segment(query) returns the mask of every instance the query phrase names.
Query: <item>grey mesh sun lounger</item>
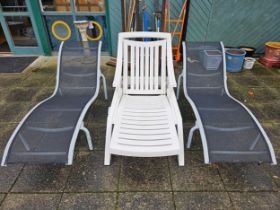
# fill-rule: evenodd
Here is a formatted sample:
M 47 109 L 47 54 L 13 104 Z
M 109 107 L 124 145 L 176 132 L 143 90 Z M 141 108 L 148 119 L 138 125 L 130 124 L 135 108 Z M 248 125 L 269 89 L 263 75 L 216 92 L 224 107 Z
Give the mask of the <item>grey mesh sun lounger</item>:
M 276 164 L 275 154 L 271 143 L 266 133 L 252 112 L 240 102 L 230 95 L 227 86 L 225 55 L 223 43 L 215 42 L 188 42 L 187 44 L 183 43 L 184 59 L 184 65 L 183 72 L 179 78 L 179 83 L 183 79 L 183 83 L 185 96 L 192 107 L 196 117 L 196 121 L 195 125 L 190 131 L 187 144 L 188 149 L 190 147 L 194 130 L 199 129 L 202 142 L 205 163 L 224 162 L 266 162 Z
M 100 60 L 101 42 L 90 42 L 86 43 L 78 42 L 66 42 L 61 44 L 58 55 L 57 78 L 55 91 L 52 96 L 33 107 L 29 112 L 22 120 L 14 131 L 7 144 L 4 152 L 1 165 L 3 166 L 12 163 L 57 163 L 72 164 L 74 149 L 79 131 L 82 130 L 85 132 L 90 150 L 92 148 L 92 143 L 89 131 L 85 128 L 83 120 L 88 109 L 97 97 L 100 86 L 100 78 L 103 77 L 103 84 L 105 93 L 105 97 L 107 97 L 106 83 L 105 78 L 101 72 L 100 67 Z

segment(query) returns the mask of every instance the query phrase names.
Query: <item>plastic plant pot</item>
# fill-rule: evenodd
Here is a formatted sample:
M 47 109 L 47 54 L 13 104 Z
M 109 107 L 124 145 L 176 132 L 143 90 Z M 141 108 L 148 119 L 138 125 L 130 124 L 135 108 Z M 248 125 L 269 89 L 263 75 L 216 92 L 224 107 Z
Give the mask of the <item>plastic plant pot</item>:
M 226 63 L 227 71 L 232 72 L 240 72 L 242 68 L 244 59 L 245 57 L 246 52 L 244 50 L 238 49 L 231 49 L 226 51 Z

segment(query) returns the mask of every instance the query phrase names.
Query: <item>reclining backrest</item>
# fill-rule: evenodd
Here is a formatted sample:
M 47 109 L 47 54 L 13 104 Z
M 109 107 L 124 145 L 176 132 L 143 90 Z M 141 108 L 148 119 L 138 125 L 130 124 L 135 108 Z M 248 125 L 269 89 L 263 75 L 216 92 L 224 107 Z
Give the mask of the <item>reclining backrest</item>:
M 170 34 L 164 33 L 142 32 L 133 32 L 129 33 L 120 33 L 119 36 L 117 66 L 113 86 L 115 87 L 119 86 L 123 88 L 124 94 L 166 94 L 167 83 L 172 87 L 176 86 L 172 60 L 171 38 Z
M 186 56 L 185 60 L 186 64 L 186 80 L 187 92 L 194 95 L 201 94 L 206 94 L 223 95 L 225 92 L 224 82 L 223 61 L 223 50 L 220 42 L 187 42 L 186 47 Z
M 98 67 L 98 54 L 100 53 L 100 49 L 101 44 L 98 42 L 89 41 L 91 42 L 72 41 L 68 41 L 63 44 L 61 49 L 60 56 L 59 77 L 59 82 L 58 87 L 57 94 L 62 95 L 74 95 L 78 96 L 85 95 L 93 95 L 95 92 L 97 84 L 97 80 L 99 72 Z

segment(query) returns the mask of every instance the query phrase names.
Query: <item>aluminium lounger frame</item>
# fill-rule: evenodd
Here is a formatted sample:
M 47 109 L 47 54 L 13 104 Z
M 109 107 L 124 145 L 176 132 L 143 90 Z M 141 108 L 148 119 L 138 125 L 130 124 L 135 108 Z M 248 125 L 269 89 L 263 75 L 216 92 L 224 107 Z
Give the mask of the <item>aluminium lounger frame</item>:
M 177 99 L 179 99 L 180 90 L 180 86 L 183 78 L 183 82 L 184 94 L 186 98 L 190 104 L 194 112 L 196 119 L 195 125 L 190 129 L 187 142 L 187 148 L 190 148 L 192 142 L 193 132 L 198 129 L 200 133 L 202 143 L 204 158 L 204 162 L 207 164 L 211 163 L 210 160 L 208 147 L 205 132 L 200 115 L 197 108 L 195 104 L 188 94 L 186 83 L 187 79 L 186 77 L 187 65 L 187 53 L 186 44 L 187 43 L 183 42 L 183 70 L 181 74 L 180 74 L 178 78 Z M 226 62 L 225 55 L 225 51 L 224 47 L 223 42 L 220 42 L 221 48 L 222 49 L 223 61 L 222 66 L 223 64 L 224 85 L 225 93 L 233 100 L 243 107 L 254 121 L 262 134 L 268 147 L 270 153 L 271 159 L 271 164 L 275 165 L 277 163 L 274 150 L 272 145 L 265 131 L 259 122 L 250 110 L 243 104 L 232 96 L 229 92 L 227 85 Z
M 102 73 L 100 68 L 100 64 L 101 50 L 102 43 L 100 40 L 98 44 L 97 65 L 97 84 L 95 93 L 92 97 L 86 104 L 83 108 L 83 109 L 75 126 L 75 127 L 71 140 L 69 148 L 67 161 L 67 165 L 72 165 L 73 162 L 74 152 L 75 147 L 79 131 L 81 130 L 85 132 L 86 137 L 88 145 L 90 150 L 93 150 L 92 139 L 89 131 L 84 125 L 84 118 L 89 108 L 98 96 L 100 87 L 100 79 L 101 77 L 103 82 L 104 96 L 106 100 L 108 98 L 106 82 L 105 76 Z M 6 166 L 7 164 L 6 162 L 10 148 L 14 139 L 21 127 L 35 109 L 45 102 L 46 102 L 54 97 L 59 90 L 60 74 L 61 61 L 62 53 L 64 42 L 60 44 L 57 62 L 56 85 L 55 89 L 52 95 L 46 99 L 40 102 L 31 109 L 23 118 L 17 126 L 13 133 L 12 134 L 5 148 L 2 159 L 1 166 Z

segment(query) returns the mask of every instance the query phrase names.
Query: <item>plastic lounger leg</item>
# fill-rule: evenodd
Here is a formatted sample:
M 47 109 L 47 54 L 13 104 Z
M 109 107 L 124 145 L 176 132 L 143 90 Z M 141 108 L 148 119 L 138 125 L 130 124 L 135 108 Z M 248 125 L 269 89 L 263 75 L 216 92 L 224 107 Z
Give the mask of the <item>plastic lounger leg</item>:
M 198 130 L 198 127 L 196 123 L 195 126 L 192 127 L 189 132 L 187 144 L 187 146 L 188 150 L 191 146 L 192 141 L 193 133 L 197 128 Z
M 178 82 L 177 91 L 177 100 L 178 100 L 180 96 L 180 92 L 181 82 L 183 78 L 183 74 L 180 74 L 178 78 Z
M 179 140 L 180 142 L 180 151 L 178 157 L 178 165 L 180 166 L 184 166 L 185 162 L 184 157 L 184 144 L 183 129 L 181 124 L 180 123 L 177 127 Z
M 111 124 L 107 122 L 106 133 L 106 137 L 105 150 L 104 165 L 110 165 L 111 161 L 111 155 L 109 151 L 109 147 L 111 136 L 112 129 L 112 125 Z
M 93 150 L 93 146 L 91 136 L 89 130 L 84 126 L 84 122 L 81 127 L 81 131 L 82 130 L 85 132 L 88 144 L 89 150 Z
M 107 88 L 106 80 L 105 76 L 101 73 L 102 80 L 103 82 L 104 96 L 106 100 L 108 99 L 108 95 Z

